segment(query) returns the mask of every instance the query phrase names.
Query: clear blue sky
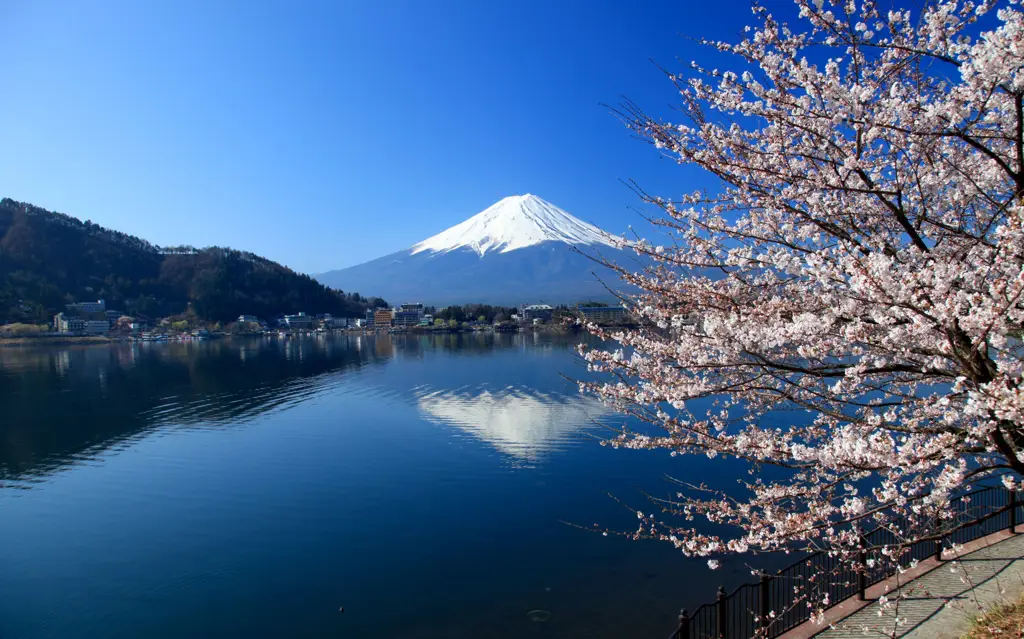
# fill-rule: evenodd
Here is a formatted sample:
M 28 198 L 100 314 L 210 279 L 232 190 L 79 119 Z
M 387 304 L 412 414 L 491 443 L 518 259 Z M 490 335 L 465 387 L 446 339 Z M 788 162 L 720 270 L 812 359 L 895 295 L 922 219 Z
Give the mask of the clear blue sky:
M 676 167 L 630 135 L 600 104 L 628 96 L 656 113 L 668 113 L 674 90 L 648 59 L 673 68 L 703 52 L 681 35 L 731 37 L 750 19 L 748 1 L 489 1 L 232 2 L 224 1 L 27 2 L 0 0 L 0 141 L 0 194 L 135 234 L 158 244 L 224 245 L 256 252 L 305 272 L 317 272 L 362 262 L 406 247 L 468 217 L 506 195 L 532 192 L 614 233 L 638 221 L 635 196 L 618 181 L 633 178 L 653 192 L 671 197 L 703 183 L 699 174 Z

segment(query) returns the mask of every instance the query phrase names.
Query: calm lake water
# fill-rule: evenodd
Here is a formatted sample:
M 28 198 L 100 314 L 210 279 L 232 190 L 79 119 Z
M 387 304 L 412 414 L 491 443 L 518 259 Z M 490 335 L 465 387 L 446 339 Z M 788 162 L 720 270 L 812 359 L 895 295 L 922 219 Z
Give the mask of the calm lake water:
M 632 541 L 583 531 L 563 522 L 633 530 L 636 508 L 650 508 L 640 491 L 669 495 L 665 474 L 708 482 L 727 465 L 701 458 L 672 458 L 663 453 L 616 451 L 600 446 L 598 421 L 620 425 L 624 420 L 578 394 L 565 378 L 585 375 L 570 337 L 530 335 L 348 336 L 288 340 L 237 339 L 175 344 L 143 344 L 37 349 L 0 349 L 0 638 L 352 637 L 452 638 L 523 637 L 666 638 L 678 611 L 712 599 L 716 586 L 751 579 L 741 562 L 712 574 L 701 561 L 684 559 L 666 544 Z M 530 620 L 532 610 L 550 611 L 548 621 Z M 608 492 L 628 502 L 634 513 L 608 498 Z

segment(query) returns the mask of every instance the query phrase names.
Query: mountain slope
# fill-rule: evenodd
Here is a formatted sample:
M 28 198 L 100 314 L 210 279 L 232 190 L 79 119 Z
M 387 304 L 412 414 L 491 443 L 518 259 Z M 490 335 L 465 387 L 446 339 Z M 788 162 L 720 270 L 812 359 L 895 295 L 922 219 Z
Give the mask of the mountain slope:
M 609 300 L 613 298 L 604 285 L 618 285 L 615 275 L 586 256 L 598 254 L 620 262 L 624 255 L 614 247 L 610 235 L 536 196 L 529 194 L 505 198 L 471 218 L 407 249 L 357 266 L 318 275 L 317 280 L 334 287 L 370 287 L 394 302 L 415 301 L 438 305 L 477 302 L 497 304 L 514 304 L 538 302 L 567 303 L 590 299 Z
M 329 289 L 309 277 L 253 254 L 217 247 L 198 250 L 190 247 L 163 249 L 138 238 L 7 198 L 0 200 L 0 321 L 33 319 L 38 321 L 72 301 L 105 299 L 109 308 L 155 316 L 182 313 L 189 304 L 202 319 L 228 321 L 243 313 L 269 317 L 300 310 L 358 316 L 375 301 Z

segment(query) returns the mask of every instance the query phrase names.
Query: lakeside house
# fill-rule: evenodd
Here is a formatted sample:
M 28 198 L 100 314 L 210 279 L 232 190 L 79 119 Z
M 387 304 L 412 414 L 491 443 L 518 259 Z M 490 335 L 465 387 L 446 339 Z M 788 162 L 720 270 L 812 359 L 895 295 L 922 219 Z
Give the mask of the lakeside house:
M 110 322 L 107 320 L 94 320 L 88 319 L 84 321 L 84 332 L 88 335 L 100 335 L 109 332 L 110 328 Z
M 238 317 L 238 323 L 247 324 L 251 323 L 254 324 L 259 324 L 259 318 L 254 315 L 243 314 Z
M 392 321 L 392 325 L 398 327 L 408 327 L 418 325 L 421 320 L 421 316 L 414 312 L 410 311 L 403 311 L 399 310 L 394 312 Z
M 406 311 L 395 311 L 392 321 L 392 325 L 396 327 L 408 327 L 417 326 L 421 320 L 419 315 L 414 312 Z
M 54 316 L 53 325 L 56 332 L 71 335 L 81 334 L 94 335 L 103 334 L 109 332 L 111 325 L 109 321 L 105 320 L 84 319 L 80 317 L 72 315 L 66 315 L 62 312 Z
M 521 310 L 518 316 L 522 322 L 529 323 L 550 322 L 553 318 L 554 310 L 552 306 L 545 304 L 533 304 L 535 305 L 524 306 Z
M 294 330 L 309 329 L 313 329 L 313 317 L 309 316 L 304 312 L 300 312 L 295 315 L 286 315 L 284 318 L 284 322 L 288 328 Z
M 76 334 L 84 332 L 85 324 L 82 318 L 75 316 L 67 316 L 62 312 L 54 315 L 53 326 L 55 331 L 64 334 Z
M 391 324 L 396 327 L 414 327 L 420 325 L 425 317 L 425 309 L 423 303 L 409 303 L 405 304 L 401 304 L 398 308 L 392 309 L 392 319 Z
M 375 326 L 375 313 L 374 309 L 367 309 L 365 312 L 365 318 L 358 323 L 359 326 L 366 329 L 373 329 Z
M 608 306 L 598 307 L 578 306 L 577 311 L 586 321 L 598 324 L 612 324 L 624 322 L 628 317 L 626 309 L 621 306 Z
M 422 319 L 425 313 L 425 306 L 421 303 L 409 303 L 405 304 L 401 304 L 398 310 L 404 312 L 412 312 L 417 314 Z
M 394 318 L 393 309 L 377 309 L 373 314 L 374 328 L 378 329 L 390 327 Z

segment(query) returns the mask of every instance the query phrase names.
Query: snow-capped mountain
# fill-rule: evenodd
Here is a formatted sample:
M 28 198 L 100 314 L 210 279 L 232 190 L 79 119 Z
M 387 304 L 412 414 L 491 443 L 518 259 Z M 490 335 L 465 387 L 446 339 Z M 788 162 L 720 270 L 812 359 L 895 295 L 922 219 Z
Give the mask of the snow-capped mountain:
M 596 227 L 578 219 L 556 206 L 532 194 L 507 197 L 467 220 L 415 245 L 411 250 L 413 255 L 425 251 L 445 252 L 462 248 L 470 248 L 482 257 L 492 250 L 504 253 L 550 241 L 561 242 L 570 245 L 612 245 L 608 235 Z
M 405 250 L 353 267 L 319 274 L 315 277 L 324 284 L 344 290 L 356 290 L 383 297 L 392 303 L 419 302 L 438 305 L 476 302 L 513 305 L 524 303 L 572 303 L 590 299 L 612 301 L 605 284 L 614 287 L 619 283 L 614 274 L 575 250 L 588 254 L 615 258 L 619 255 L 610 235 L 535 195 L 528 194 L 507 197 L 466 220 Z

